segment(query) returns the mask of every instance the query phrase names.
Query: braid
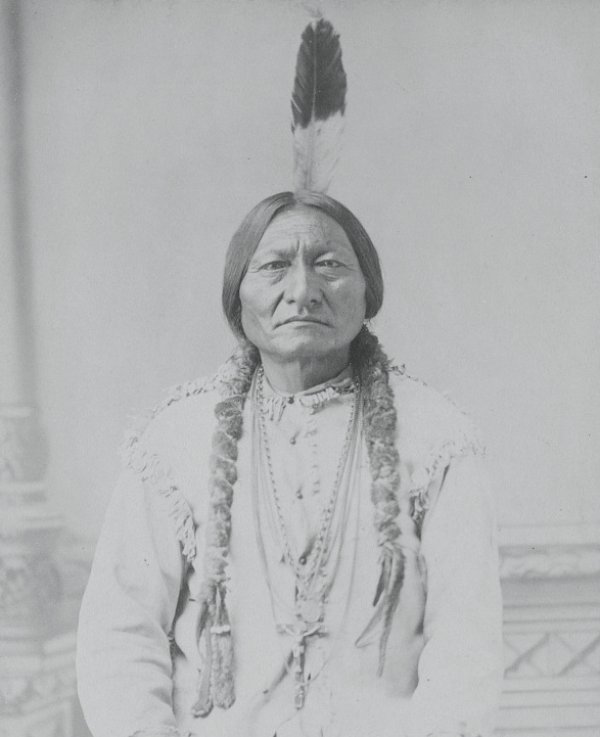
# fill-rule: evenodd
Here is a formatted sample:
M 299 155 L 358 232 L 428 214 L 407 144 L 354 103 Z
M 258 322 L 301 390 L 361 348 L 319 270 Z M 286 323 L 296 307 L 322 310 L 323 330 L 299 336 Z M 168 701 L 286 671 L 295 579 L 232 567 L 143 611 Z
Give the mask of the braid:
M 383 672 L 387 642 L 389 638 L 394 613 L 398 604 L 404 576 L 404 557 L 398 542 L 401 532 L 396 520 L 400 510 L 397 495 L 399 484 L 399 456 L 396 446 L 397 419 L 393 391 L 389 383 L 389 360 L 378 339 L 364 326 L 352 344 L 352 361 L 363 388 L 363 407 L 364 429 L 372 479 L 371 496 L 374 507 L 374 520 L 378 544 L 381 549 L 381 573 L 375 596 L 375 605 L 383 595 L 383 627 L 380 639 L 378 675 Z
M 212 452 L 210 460 L 209 506 L 204 567 L 204 577 L 199 596 L 200 608 L 197 636 L 199 641 L 203 639 L 205 646 L 205 665 L 202 671 L 197 700 L 192 709 L 194 716 L 207 716 L 214 706 L 228 709 L 235 700 L 233 669 L 233 648 L 230 624 L 226 604 L 226 592 L 225 583 L 231 536 L 231 507 L 233 499 L 233 486 L 237 479 L 237 444 L 242 434 L 244 405 L 258 361 L 258 352 L 252 345 L 246 344 L 233 354 L 225 368 L 225 396 L 214 408 L 217 423 L 212 440 Z

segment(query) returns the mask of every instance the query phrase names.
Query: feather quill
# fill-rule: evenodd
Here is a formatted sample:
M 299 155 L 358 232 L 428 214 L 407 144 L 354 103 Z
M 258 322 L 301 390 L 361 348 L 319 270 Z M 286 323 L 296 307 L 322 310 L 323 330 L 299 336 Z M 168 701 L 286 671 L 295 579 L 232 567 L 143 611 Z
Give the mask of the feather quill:
M 329 22 L 321 18 L 307 26 L 304 30 L 297 58 L 296 73 L 291 101 L 293 118 L 292 129 L 294 140 L 294 187 L 296 191 L 305 190 L 316 192 L 325 192 L 329 186 L 339 157 L 344 120 L 346 91 L 347 87 L 339 36 Z

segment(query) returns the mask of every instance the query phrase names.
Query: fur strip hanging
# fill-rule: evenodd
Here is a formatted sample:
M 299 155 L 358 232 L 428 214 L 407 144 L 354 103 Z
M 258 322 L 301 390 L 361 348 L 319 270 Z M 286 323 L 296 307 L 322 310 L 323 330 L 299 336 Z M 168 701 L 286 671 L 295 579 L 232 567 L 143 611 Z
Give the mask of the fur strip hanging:
M 214 707 L 229 709 L 235 701 L 233 642 L 226 602 L 226 586 L 231 527 L 231 507 L 233 499 L 233 486 L 237 479 L 237 445 L 242 433 L 242 414 L 245 402 L 258 361 L 258 354 L 254 346 L 247 344 L 240 347 L 229 360 L 220 387 L 221 399 L 214 408 L 217 424 L 213 434 L 210 464 L 209 505 L 206 529 L 206 548 L 204 558 L 204 578 L 198 594 L 199 608 L 196 635 L 199 647 L 204 651 L 204 663 L 199 679 L 197 699 L 191 710 L 193 717 L 207 717 Z
M 294 187 L 296 191 L 327 192 L 339 157 L 344 120 L 346 89 L 346 76 L 342 63 L 342 53 L 338 35 L 328 21 L 320 19 L 305 28 L 298 53 L 294 86 L 291 103 L 293 116 L 292 129 L 294 140 Z
M 388 588 L 384 599 L 383 612 L 383 625 L 379 645 L 379 659 L 377 675 L 381 678 L 384 669 L 387 645 L 392 627 L 394 614 L 398 606 L 400 594 L 404 579 L 404 558 L 401 549 L 397 548 L 392 551 Z
M 374 604 L 376 608 L 374 614 L 363 631 L 355 641 L 355 646 L 363 647 L 371 642 L 378 631 L 379 633 L 379 654 L 377 675 L 381 677 L 384 669 L 387 645 L 391 631 L 394 614 L 398 606 L 400 594 L 404 578 L 404 558 L 399 547 L 388 551 L 383 555 L 381 576 L 377 588 Z
M 227 709 L 231 707 L 235 700 L 235 693 L 233 675 L 233 648 L 230 621 L 225 604 L 225 593 L 224 586 L 220 585 L 217 594 L 217 602 L 215 620 L 210 629 L 212 661 L 211 672 L 211 692 L 214 705 L 220 708 Z
M 190 711 L 194 717 L 205 717 L 209 715 L 213 707 L 213 700 L 211 692 L 212 668 L 212 662 L 213 658 L 212 651 L 212 642 L 209 631 L 205 630 L 202 637 L 205 647 L 205 661 L 202 670 L 199 675 L 199 679 L 197 699 Z

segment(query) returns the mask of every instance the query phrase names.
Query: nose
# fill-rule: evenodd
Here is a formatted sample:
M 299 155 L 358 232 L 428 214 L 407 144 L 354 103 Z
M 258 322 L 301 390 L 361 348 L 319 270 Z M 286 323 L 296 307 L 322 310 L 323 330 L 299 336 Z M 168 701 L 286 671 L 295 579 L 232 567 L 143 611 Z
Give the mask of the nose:
M 322 297 L 321 289 L 319 283 L 318 276 L 311 271 L 304 263 L 295 263 L 288 271 L 284 297 L 287 302 L 296 304 L 297 309 L 310 308 L 320 304 Z

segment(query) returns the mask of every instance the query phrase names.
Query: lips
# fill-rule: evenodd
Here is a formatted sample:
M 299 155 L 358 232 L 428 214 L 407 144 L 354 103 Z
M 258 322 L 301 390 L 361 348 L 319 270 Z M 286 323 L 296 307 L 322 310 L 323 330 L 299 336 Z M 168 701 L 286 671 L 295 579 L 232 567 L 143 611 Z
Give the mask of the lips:
M 310 317 L 303 317 L 295 316 L 281 322 L 279 326 L 290 324 L 299 323 L 304 323 L 322 325 L 326 326 L 328 324 L 324 321 L 316 318 Z

